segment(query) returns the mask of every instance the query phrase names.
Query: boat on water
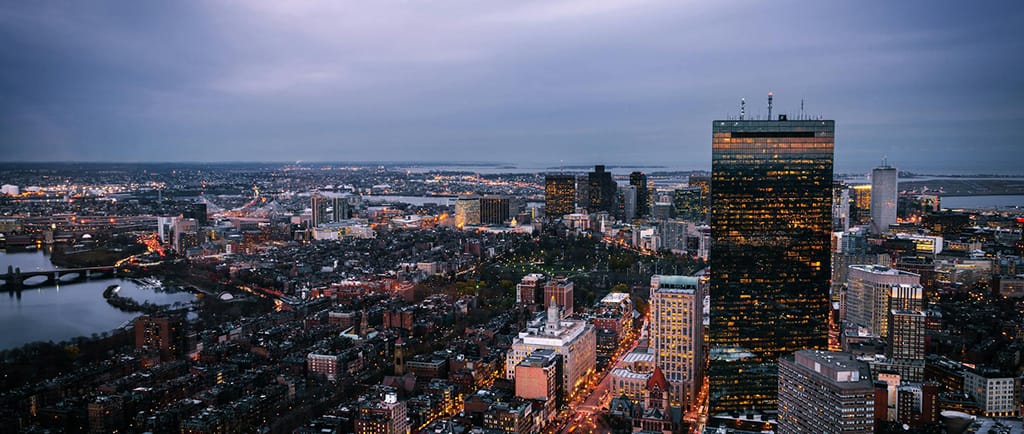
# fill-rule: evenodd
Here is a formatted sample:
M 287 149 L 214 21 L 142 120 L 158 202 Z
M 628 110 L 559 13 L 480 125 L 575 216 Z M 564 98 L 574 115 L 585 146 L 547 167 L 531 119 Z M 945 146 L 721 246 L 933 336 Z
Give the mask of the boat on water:
M 164 286 L 162 281 L 155 277 L 145 277 L 141 278 L 135 279 L 132 280 L 142 288 L 147 289 L 154 289 L 161 288 Z

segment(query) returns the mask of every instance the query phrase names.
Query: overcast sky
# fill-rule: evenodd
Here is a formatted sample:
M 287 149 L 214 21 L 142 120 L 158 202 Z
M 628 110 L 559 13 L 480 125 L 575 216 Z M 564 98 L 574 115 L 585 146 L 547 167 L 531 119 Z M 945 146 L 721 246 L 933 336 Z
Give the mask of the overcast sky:
M 0 147 L 3 161 L 479 161 L 584 164 L 666 164 L 681 168 L 710 168 L 711 120 L 738 115 L 740 98 L 746 98 L 748 114 L 765 116 L 767 91 L 775 92 L 775 113 L 797 114 L 803 98 L 807 114 L 837 120 L 836 170 L 865 171 L 886 156 L 895 166 L 918 170 L 1024 171 L 1024 7 L 1021 2 L 852 1 L 848 2 L 730 1 L 397 1 L 271 1 L 264 2 L 8 1 L 0 9 Z

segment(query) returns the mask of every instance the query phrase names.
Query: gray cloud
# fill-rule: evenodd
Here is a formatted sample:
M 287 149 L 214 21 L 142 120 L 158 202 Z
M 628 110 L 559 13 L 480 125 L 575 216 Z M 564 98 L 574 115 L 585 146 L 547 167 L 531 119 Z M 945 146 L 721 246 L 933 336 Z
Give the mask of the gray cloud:
M 795 114 L 804 98 L 808 113 L 837 119 L 837 169 L 865 170 L 886 155 L 901 167 L 1011 170 L 1024 156 L 1023 110 L 1017 100 L 1024 94 L 1022 7 L 1010 1 L 968 9 L 961 3 L 913 2 L 802 3 L 614 1 L 515 2 L 499 7 L 489 2 L 296 2 L 68 3 L 15 2 L 0 10 L 0 138 L 4 160 L 191 161 L 220 160 L 495 160 L 541 162 L 667 163 L 700 169 L 710 164 L 710 120 L 736 114 L 740 97 L 746 97 L 751 113 L 764 113 L 764 93 L 774 90 L 778 110 Z

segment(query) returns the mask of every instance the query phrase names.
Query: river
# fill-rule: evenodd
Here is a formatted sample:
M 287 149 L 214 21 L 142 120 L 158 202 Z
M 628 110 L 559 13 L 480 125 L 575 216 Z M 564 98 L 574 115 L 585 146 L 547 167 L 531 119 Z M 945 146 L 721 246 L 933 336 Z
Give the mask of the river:
M 1011 208 L 1024 208 L 1024 195 L 983 195 L 981 196 L 942 196 L 940 200 L 940 204 L 942 208 L 955 209 L 999 209 L 1003 210 Z
M 0 344 L 0 350 L 16 347 L 33 341 L 49 341 L 58 342 L 79 336 L 88 336 L 105 333 L 120 327 L 141 314 L 120 311 L 107 303 L 102 294 L 107 287 L 114 284 L 120 285 L 119 295 L 141 302 L 147 301 L 162 305 L 171 305 L 178 302 L 187 303 L 196 298 L 190 292 L 160 292 L 141 286 L 130 280 L 117 278 L 107 278 L 80 282 L 25 289 L 18 294 L 11 292 L 0 292 Z M 5 273 L 9 265 L 25 271 L 48 270 L 58 268 L 50 263 L 48 252 L 42 249 L 31 251 L 0 251 L 0 271 Z

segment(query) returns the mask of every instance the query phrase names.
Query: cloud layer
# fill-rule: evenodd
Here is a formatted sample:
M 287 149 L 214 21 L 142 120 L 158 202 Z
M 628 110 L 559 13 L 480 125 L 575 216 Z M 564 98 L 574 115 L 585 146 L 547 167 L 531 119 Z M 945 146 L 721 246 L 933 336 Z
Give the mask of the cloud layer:
M 710 121 L 737 114 L 739 98 L 746 97 L 749 114 L 765 116 L 765 93 L 775 91 L 776 112 L 797 114 L 804 99 L 806 114 L 837 119 L 837 169 L 862 171 L 886 157 L 900 167 L 937 170 L 1013 170 L 1024 158 L 1024 29 L 1024 8 L 1012 2 L 983 4 L 983 8 L 950 2 L 755 2 L 601 1 L 443 2 L 270 1 L 262 2 L 11 2 L 0 12 L 0 147 L 6 161 L 303 161 L 436 160 L 634 164 L 665 163 L 684 168 L 710 167 Z

